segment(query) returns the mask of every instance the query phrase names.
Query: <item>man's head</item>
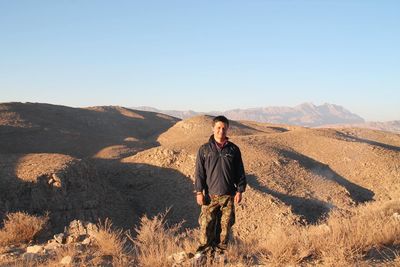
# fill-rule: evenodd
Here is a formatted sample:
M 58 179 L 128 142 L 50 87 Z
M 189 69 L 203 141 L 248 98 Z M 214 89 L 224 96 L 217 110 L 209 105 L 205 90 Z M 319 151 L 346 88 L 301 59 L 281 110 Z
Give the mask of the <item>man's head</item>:
M 227 132 L 229 127 L 229 120 L 224 116 L 218 116 L 213 119 L 213 131 L 214 137 L 217 142 L 224 142 L 226 139 Z

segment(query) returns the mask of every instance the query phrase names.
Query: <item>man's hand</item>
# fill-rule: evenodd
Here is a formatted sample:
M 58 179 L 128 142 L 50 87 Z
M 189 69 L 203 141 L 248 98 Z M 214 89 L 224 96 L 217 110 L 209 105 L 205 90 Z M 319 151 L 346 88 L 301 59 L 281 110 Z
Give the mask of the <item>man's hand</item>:
M 234 199 L 234 202 L 237 204 L 241 202 L 242 198 L 242 193 L 240 192 L 236 192 Z
M 196 198 L 197 204 L 200 205 L 204 205 L 205 203 L 204 204 L 205 200 L 204 195 L 201 193 L 197 193 Z

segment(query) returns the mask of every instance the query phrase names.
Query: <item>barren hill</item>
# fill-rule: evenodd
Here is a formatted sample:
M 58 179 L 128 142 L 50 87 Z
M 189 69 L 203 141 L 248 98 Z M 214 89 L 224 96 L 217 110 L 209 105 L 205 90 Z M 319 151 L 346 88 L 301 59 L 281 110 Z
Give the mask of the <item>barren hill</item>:
M 75 108 L 47 104 L 29 103 L 2 103 L 0 107 L 0 150 L 4 153 L 51 152 L 67 154 L 82 157 L 92 156 L 109 146 L 118 145 L 123 145 L 125 149 L 140 147 L 137 143 L 143 141 L 152 141 L 161 133 L 175 123 L 178 119 L 162 114 L 132 110 L 121 107 L 109 107 Z
M 112 217 L 119 225 L 127 225 L 138 219 L 141 213 L 129 204 L 129 199 L 119 191 L 116 173 L 128 168 L 114 160 L 157 145 L 156 137 L 178 121 L 178 119 L 162 114 L 132 110 L 120 107 L 93 107 L 84 109 L 46 104 L 30 103 L 5 103 L 0 105 L 0 214 L 1 220 L 6 212 L 21 210 L 42 214 L 49 210 L 55 229 L 61 229 L 75 218 L 95 221 L 99 218 Z M 141 170 L 133 172 L 138 176 L 142 175 Z
M 375 200 L 386 200 L 395 199 L 400 196 L 400 188 L 397 182 L 400 177 L 400 154 L 400 135 L 389 133 L 381 133 L 370 130 L 349 129 L 345 130 L 321 129 L 309 129 L 300 127 L 271 125 L 251 122 L 232 122 L 231 140 L 241 147 L 249 180 L 250 188 L 244 206 L 254 210 L 258 208 L 252 215 L 258 214 L 262 216 L 264 210 L 272 210 L 263 204 L 255 204 L 253 199 L 257 199 L 260 194 L 267 199 L 271 198 L 279 203 L 281 208 L 287 207 L 291 208 L 293 214 L 306 221 L 315 222 L 328 214 L 331 209 L 337 208 L 346 210 L 360 203 Z M 211 119 L 207 115 L 180 121 L 159 137 L 161 147 L 141 152 L 123 160 L 131 162 L 141 162 L 175 169 L 189 176 L 193 173 L 196 150 L 201 144 L 207 141 L 211 131 Z M 159 157 L 151 157 L 159 150 L 163 148 L 171 152 Z M 257 220 L 246 214 L 242 216 L 249 220 L 248 224 L 257 224 Z
M 327 128 L 364 128 L 382 131 L 392 132 L 396 133 L 400 133 L 400 120 L 396 120 L 392 121 L 381 122 L 375 121 L 377 122 L 370 121 L 362 123 L 350 124 L 345 124 L 327 125 L 323 125 L 320 127 Z
M 193 176 L 196 153 L 199 146 L 207 141 L 211 133 L 211 116 L 199 116 L 180 121 L 175 118 L 156 113 L 132 110 L 120 107 L 97 107 L 81 109 L 43 104 L 6 103 L 0 105 L 0 220 L 6 213 L 21 210 L 38 215 L 49 211 L 53 231 L 57 232 L 76 218 L 92 222 L 109 217 L 116 225 L 127 228 L 139 222 L 139 218 L 145 214 L 153 216 L 170 207 L 169 221 L 173 223 L 185 220 L 184 226 L 192 229 L 196 227 L 199 208 L 195 203 L 193 192 Z M 356 208 L 366 203 L 379 203 L 400 198 L 400 134 L 355 128 L 331 129 L 314 129 L 278 124 L 271 124 L 248 121 L 231 121 L 229 138 L 241 148 L 249 185 L 242 204 L 238 205 L 236 211 L 237 223 L 234 227 L 234 234 L 248 243 L 258 239 L 261 232 L 269 236 L 283 227 L 291 227 L 295 225 L 323 225 L 325 219 L 335 212 L 352 214 Z

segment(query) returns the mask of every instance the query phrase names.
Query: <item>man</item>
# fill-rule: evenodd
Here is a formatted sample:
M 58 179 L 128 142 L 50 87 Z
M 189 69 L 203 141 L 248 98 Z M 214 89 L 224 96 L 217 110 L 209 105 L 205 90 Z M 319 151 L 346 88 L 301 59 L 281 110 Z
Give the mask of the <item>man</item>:
M 234 223 L 235 217 L 234 203 L 240 203 L 242 199 L 242 194 L 245 190 L 246 186 L 246 178 L 241 155 L 240 148 L 228 140 L 227 134 L 229 126 L 229 122 L 227 118 L 223 116 L 218 116 L 213 119 L 213 134 L 210 138 L 208 143 L 203 144 L 199 149 L 196 160 L 195 181 L 196 199 L 198 204 L 201 205 L 201 213 L 199 218 L 200 230 L 200 245 L 197 251 L 197 255 L 201 255 L 209 252 L 213 254 L 217 252 L 221 254 L 225 251 L 227 247 L 229 231 Z

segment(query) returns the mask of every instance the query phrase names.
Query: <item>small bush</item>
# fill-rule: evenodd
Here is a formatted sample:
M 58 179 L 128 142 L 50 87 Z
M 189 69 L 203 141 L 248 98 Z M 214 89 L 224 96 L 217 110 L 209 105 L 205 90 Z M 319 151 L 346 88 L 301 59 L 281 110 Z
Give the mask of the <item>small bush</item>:
M 93 237 L 96 245 L 98 247 L 99 251 L 102 255 L 109 256 L 117 257 L 118 258 L 122 258 L 125 251 L 127 238 L 123 236 L 123 231 L 118 229 L 114 230 L 112 224 L 111 220 L 106 219 L 104 224 L 99 224 L 98 230 L 93 233 Z
M 18 212 L 14 213 L 9 213 L 6 217 L 3 223 L 3 227 L 0 231 L 0 246 L 13 245 L 18 245 L 23 243 L 27 243 L 36 238 L 40 231 L 44 228 L 48 221 L 48 215 L 42 216 L 35 216 L 22 212 Z
M 165 218 L 168 212 L 168 211 L 151 219 L 146 216 L 142 216 L 139 228 L 134 228 L 137 234 L 136 238 L 129 237 L 134 242 L 136 256 L 140 266 L 167 266 L 167 257 L 172 254 L 178 252 L 183 249 L 181 244 L 185 243 L 187 246 L 192 247 L 192 244 L 186 238 L 186 242 L 183 241 L 187 233 L 179 234 L 182 224 L 178 224 L 171 227 L 167 227 Z

